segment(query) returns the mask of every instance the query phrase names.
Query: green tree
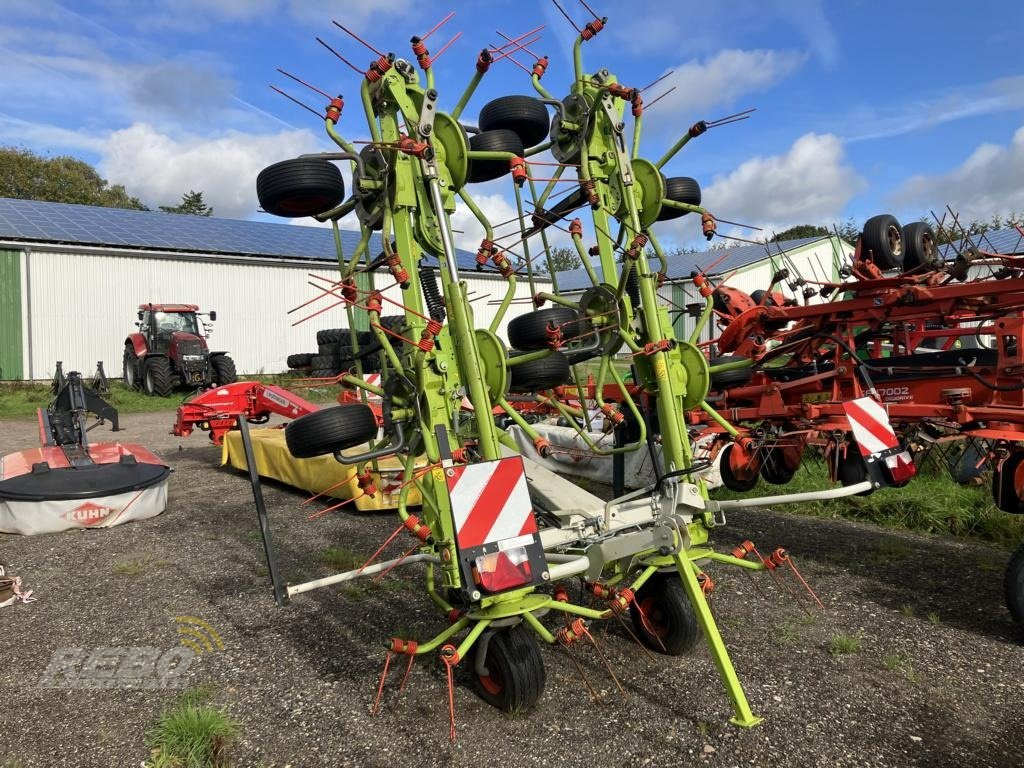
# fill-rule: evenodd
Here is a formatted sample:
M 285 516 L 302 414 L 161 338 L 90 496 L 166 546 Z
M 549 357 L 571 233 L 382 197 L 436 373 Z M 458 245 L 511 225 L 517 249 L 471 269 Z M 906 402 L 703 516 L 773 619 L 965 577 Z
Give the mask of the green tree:
M 0 197 L 143 210 L 148 210 L 142 202 L 127 193 L 123 185 L 110 185 L 87 163 L 71 156 L 43 157 L 23 148 L 0 147 Z
M 161 211 L 170 213 L 192 215 L 208 217 L 213 215 L 213 208 L 207 205 L 203 199 L 203 193 L 191 190 L 187 193 L 183 194 L 181 203 L 176 206 L 159 206 Z
M 826 236 L 831 233 L 824 227 L 807 224 L 794 226 L 777 234 L 769 241 L 774 242 L 812 237 Z
M 556 273 L 573 270 L 582 266 L 582 262 L 575 248 L 561 247 L 549 248 L 547 263 L 539 258 L 535 264 L 540 264 L 539 269 L 544 270 L 547 266 Z

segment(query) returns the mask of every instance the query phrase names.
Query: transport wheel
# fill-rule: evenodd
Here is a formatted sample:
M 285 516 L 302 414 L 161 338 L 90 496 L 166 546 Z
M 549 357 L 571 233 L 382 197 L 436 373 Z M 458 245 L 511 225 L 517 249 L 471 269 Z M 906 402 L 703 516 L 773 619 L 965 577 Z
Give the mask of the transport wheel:
M 544 357 L 509 367 L 509 391 L 515 393 L 527 393 L 550 389 L 567 383 L 571 377 L 571 371 L 568 360 L 562 353 L 555 351 Z
M 143 383 L 146 394 L 151 396 L 168 397 L 173 391 L 171 366 L 168 359 L 160 356 L 148 358 L 144 364 L 144 378 Z
M 699 183 L 691 177 L 670 177 L 665 180 L 665 199 L 667 199 L 692 205 L 700 205 L 702 197 Z M 668 206 L 663 206 L 657 218 L 659 222 L 678 218 L 688 213 Z
M 1024 545 L 1020 545 L 1008 563 L 1004 579 L 1004 587 L 1007 606 L 1011 615 L 1021 626 L 1024 631 Z
M 753 291 L 750 295 L 755 305 L 760 306 L 777 306 L 777 305 L 774 299 L 768 291 L 761 289 Z
M 753 373 L 753 366 L 711 373 L 711 388 L 717 390 L 727 387 L 745 384 L 750 381 Z M 709 359 L 709 367 L 748 360 L 748 358 L 738 355 L 726 355 Z
M 332 453 L 356 446 L 366 442 L 377 435 L 377 422 L 371 409 L 361 403 L 352 403 L 324 409 L 301 416 L 288 424 L 285 429 L 286 443 L 291 454 L 298 458 L 308 458 Z
M 335 329 L 325 329 L 316 332 L 316 342 L 320 346 L 339 343 L 343 339 L 348 339 L 350 335 L 349 329 L 345 328 L 339 328 Z M 321 354 L 327 354 L 322 351 Z
M 888 214 L 882 214 L 871 218 L 866 221 L 861 235 L 862 253 L 862 258 L 868 256 L 867 252 L 871 251 L 874 264 L 880 269 L 885 270 L 897 269 L 903 264 L 905 255 L 903 230 L 896 218 Z
M 512 95 L 495 99 L 484 106 L 480 111 L 478 123 L 481 132 L 503 129 L 513 131 L 519 138 L 524 147 L 532 147 L 540 143 L 547 137 L 550 122 L 546 106 L 536 97 L 521 95 Z
M 687 597 L 679 575 L 667 573 L 657 573 L 637 591 L 635 599 L 636 605 L 631 606 L 630 615 L 637 636 L 645 646 L 652 650 L 674 656 L 682 655 L 691 650 L 700 637 L 701 633 L 694 608 Z
M 919 221 L 904 225 L 903 230 L 904 247 L 905 253 L 903 263 L 904 270 L 909 270 L 919 266 L 932 264 L 938 260 L 936 235 L 928 223 Z
M 757 482 L 758 474 L 756 465 L 752 461 L 749 467 L 745 466 L 741 468 L 733 467 L 730 460 L 731 454 L 736 445 L 730 443 L 723 450 L 719 466 L 723 484 L 730 490 L 737 492 L 746 492 L 754 488 Z
M 843 487 L 857 484 L 869 479 L 867 468 L 864 460 L 855 444 L 849 443 L 844 454 L 840 456 L 837 469 L 837 478 Z M 859 496 L 867 496 L 874 492 L 874 488 L 855 494 Z
M 474 681 L 477 692 L 485 702 L 507 713 L 518 714 L 528 711 L 536 704 L 544 690 L 546 678 L 544 663 L 536 639 L 524 624 L 517 625 L 494 632 L 485 647 L 479 643 L 474 648 Z M 488 674 L 480 675 L 477 671 L 477 655 L 483 647 L 486 654 L 482 663 Z
M 227 355 L 216 355 L 211 357 L 211 366 L 213 374 L 214 383 L 219 386 L 236 382 L 237 378 L 236 366 L 232 358 Z
M 761 476 L 766 482 L 776 485 L 786 485 L 792 480 L 799 465 L 790 467 L 783 450 L 779 448 L 771 448 L 765 454 L 759 471 Z
M 471 151 L 509 152 L 521 158 L 525 152 L 523 143 L 517 134 L 509 129 L 483 131 L 470 137 L 469 145 Z M 510 172 L 510 161 L 505 159 L 497 160 L 476 160 L 470 159 L 467 177 L 468 182 L 473 183 L 489 181 L 500 178 Z
M 590 324 L 585 320 L 581 320 L 578 312 L 568 307 L 556 306 L 520 315 L 514 318 L 508 323 L 508 340 L 511 347 L 521 350 L 532 351 L 549 348 L 548 327 L 555 327 L 561 330 L 562 338 L 567 340 L 581 336 Z
M 336 207 L 345 197 L 345 186 L 339 168 L 330 161 L 317 157 L 305 157 L 286 160 L 264 168 L 257 177 L 257 192 L 260 204 L 265 211 L 274 215 L 291 218 L 317 215 Z
M 139 360 L 132 345 L 126 343 L 123 358 L 123 379 L 126 387 L 130 389 L 138 389 L 140 385 L 139 364 Z
M 992 493 L 994 502 L 1000 510 L 1013 514 L 1024 514 L 1024 502 L 1022 502 L 1018 488 L 1024 488 L 1024 452 L 1019 451 L 1013 453 L 994 469 L 992 480 Z
M 310 353 L 298 353 L 287 356 L 286 363 L 290 369 L 305 368 L 310 366 L 314 355 Z

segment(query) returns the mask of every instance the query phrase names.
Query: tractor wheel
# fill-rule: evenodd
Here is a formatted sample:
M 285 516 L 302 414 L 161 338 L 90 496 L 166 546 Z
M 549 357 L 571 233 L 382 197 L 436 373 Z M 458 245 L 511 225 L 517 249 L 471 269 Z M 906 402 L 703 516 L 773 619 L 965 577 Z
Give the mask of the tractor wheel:
M 586 330 L 585 326 L 589 326 L 589 322 L 581 320 L 578 312 L 568 307 L 556 306 L 514 317 L 508 324 L 508 339 L 510 346 L 518 350 L 533 351 L 548 348 L 549 343 L 548 330 L 550 325 L 561 330 L 563 339 L 567 340 L 581 336 Z
M 502 129 L 513 131 L 519 138 L 524 147 L 532 147 L 542 142 L 548 135 L 550 120 L 546 107 L 539 99 L 531 96 L 513 95 L 495 99 L 484 106 L 480 111 L 478 123 L 481 132 Z
M 166 397 L 170 395 L 173 390 L 171 365 L 167 357 L 155 356 L 146 359 L 143 368 L 143 384 L 145 393 L 150 396 Z
M 262 170 L 257 177 L 257 192 L 260 204 L 266 212 L 279 216 L 291 218 L 313 216 L 328 211 L 336 206 L 345 198 L 345 186 L 339 168 L 330 161 L 315 156 L 287 160 L 274 164 Z
M 342 339 L 348 339 L 350 335 L 349 329 L 345 328 L 339 328 L 335 329 L 325 329 L 316 332 L 316 340 L 318 345 L 338 344 Z
M 903 226 L 904 249 L 905 253 L 903 264 L 904 271 L 918 267 L 932 264 L 938 260 L 936 235 L 928 223 L 919 221 Z
M 219 386 L 233 383 L 237 381 L 237 375 L 235 363 L 232 358 L 227 355 L 216 355 L 211 357 L 210 361 L 212 370 L 214 383 Z
M 693 648 L 701 634 L 695 611 L 686 595 L 679 574 L 657 573 L 638 590 L 635 597 L 635 605 L 631 607 L 630 614 L 637 636 L 645 646 L 652 650 L 673 656 L 685 654 Z
M 880 270 L 887 270 L 898 269 L 904 263 L 904 237 L 903 230 L 896 218 L 888 214 L 883 214 L 871 218 L 866 221 L 861 235 L 862 259 L 871 252 L 873 262 Z
M 753 373 L 753 366 L 711 373 L 711 389 L 718 390 L 731 386 L 746 384 L 750 381 Z M 736 355 L 727 355 L 709 359 L 709 367 L 747 360 L 744 356 Z
M 123 379 L 126 387 L 133 390 L 140 388 L 140 362 L 131 344 L 126 344 L 123 357 Z
M 867 468 L 864 459 L 861 455 L 858 447 L 853 443 L 848 443 L 845 454 L 840 457 L 837 468 L 837 478 L 842 486 L 846 487 L 857 484 L 869 479 Z M 858 496 L 866 496 L 872 494 L 874 489 L 870 489 L 856 494 Z
M 555 351 L 544 357 L 515 365 L 509 366 L 509 391 L 515 393 L 530 393 L 549 389 L 560 386 L 568 382 L 571 376 L 571 371 L 568 360 L 562 353 Z
M 792 480 L 799 465 L 790 467 L 782 448 L 771 448 L 765 454 L 759 471 L 762 478 L 767 482 L 774 485 L 786 485 Z
M 291 369 L 306 368 L 310 367 L 312 359 L 315 355 L 308 353 L 296 353 L 288 356 L 286 360 L 287 367 Z
M 730 490 L 737 492 L 747 492 L 755 487 L 758 477 L 758 470 L 753 464 L 740 470 L 733 468 L 730 461 L 731 454 L 736 445 L 730 443 L 723 450 L 719 466 L 723 484 Z
M 1024 488 L 1024 455 L 1023 451 L 1013 453 L 994 469 L 992 480 L 992 493 L 994 502 L 1000 510 L 1013 514 L 1024 514 L 1024 503 L 1017 488 Z
M 341 361 L 340 355 L 316 355 L 311 358 L 310 364 L 313 369 L 335 369 L 339 368 Z
M 308 458 L 333 453 L 365 443 L 377 435 L 377 422 L 372 410 L 361 403 L 350 403 L 317 411 L 302 416 L 289 423 L 285 429 L 286 444 L 292 455 L 298 458 Z
M 536 640 L 524 624 L 520 624 L 494 632 L 485 646 L 479 643 L 475 646 L 474 659 L 474 681 L 477 692 L 484 701 L 500 710 L 512 714 L 525 713 L 536 704 L 544 690 L 546 678 L 545 666 Z M 478 656 L 482 648 L 486 651 L 481 665 Z M 487 670 L 485 676 L 475 670 L 481 666 Z
M 470 151 L 508 152 L 520 157 L 525 153 L 522 141 L 516 133 L 510 130 L 501 130 L 483 131 L 470 137 Z M 484 182 L 500 178 L 511 171 L 509 160 L 478 160 L 470 159 L 467 181 L 471 183 Z
M 1007 606 L 1012 617 L 1024 628 L 1024 545 L 1021 545 L 1009 561 L 1004 578 L 1004 587 Z
M 672 177 L 665 180 L 665 199 L 700 206 L 702 198 L 700 185 L 695 179 L 688 177 Z M 679 218 L 688 212 L 665 206 L 663 206 L 657 217 L 658 222 Z

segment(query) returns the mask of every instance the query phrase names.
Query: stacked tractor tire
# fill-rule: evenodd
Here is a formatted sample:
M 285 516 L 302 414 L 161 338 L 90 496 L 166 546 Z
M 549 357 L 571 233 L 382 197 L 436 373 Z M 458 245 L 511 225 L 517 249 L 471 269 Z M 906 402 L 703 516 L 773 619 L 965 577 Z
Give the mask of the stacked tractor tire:
M 358 331 L 354 334 L 357 347 L 353 346 L 352 332 L 347 328 L 322 329 L 316 333 L 317 352 L 289 354 L 286 362 L 289 369 L 295 374 L 311 378 L 330 378 L 356 370 L 358 360 L 361 364 L 363 373 L 375 373 L 381 370 L 380 345 L 374 331 Z M 401 336 L 405 324 L 404 316 L 381 317 L 381 326 Z

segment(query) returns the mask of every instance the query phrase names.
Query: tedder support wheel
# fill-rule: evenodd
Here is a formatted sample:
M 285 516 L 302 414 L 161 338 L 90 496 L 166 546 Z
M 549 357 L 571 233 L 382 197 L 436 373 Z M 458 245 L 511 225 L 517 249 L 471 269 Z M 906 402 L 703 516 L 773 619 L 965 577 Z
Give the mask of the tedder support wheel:
M 1021 498 L 1020 490 L 1024 490 L 1024 451 L 1017 451 L 1008 456 L 1002 463 L 997 465 L 992 475 L 992 491 L 993 499 L 998 509 L 1011 514 L 1024 514 L 1024 502 Z
M 265 211 L 274 215 L 291 218 L 313 216 L 330 210 L 335 207 L 345 198 L 345 186 L 339 168 L 328 160 L 317 157 L 303 157 L 283 161 L 269 166 L 261 171 L 257 178 L 257 191 L 259 202 Z
M 1007 606 L 1011 615 L 1021 626 L 1024 631 L 1024 545 L 1021 545 L 1016 551 L 1009 562 L 1005 573 L 1004 582 L 1005 595 Z
M 236 367 L 233 359 L 226 355 L 216 355 L 211 357 L 211 365 L 214 383 L 219 386 L 233 383 L 237 381 L 237 376 Z
M 715 372 L 711 373 L 711 388 L 715 390 L 734 385 L 741 385 L 749 382 L 753 374 L 753 366 L 748 366 L 724 371 Z M 740 362 L 750 359 L 739 355 L 726 355 L 709 359 L 709 367 L 732 363 Z
M 701 633 L 694 608 L 687 597 L 679 575 L 672 573 L 657 573 L 636 592 L 635 604 L 630 611 L 632 622 L 637 635 L 643 644 L 652 650 L 674 656 L 682 655 L 691 650 L 700 637 Z
M 665 199 L 697 206 L 701 204 L 702 197 L 700 185 L 696 180 L 690 177 L 670 177 L 665 180 Z M 657 217 L 658 221 L 672 220 L 685 215 L 688 212 L 667 206 L 663 206 Z
M 903 267 L 905 271 L 921 266 L 933 265 L 938 259 L 936 235 L 930 225 L 926 222 L 917 221 L 903 226 L 904 254 Z
M 504 129 L 481 132 L 470 137 L 470 151 L 509 152 L 519 157 L 523 156 L 525 150 L 521 139 L 514 131 Z M 510 172 L 511 165 L 509 160 L 476 160 L 470 159 L 467 177 L 468 182 L 473 183 L 489 181 L 500 178 Z
M 766 482 L 776 485 L 786 485 L 793 479 L 798 465 L 791 466 L 782 448 L 770 448 L 765 452 L 760 469 L 760 475 Z
M 298 458 L 308 458 L 332 453 L 356 446 L 366 442 L 377 434 L 377 422 L 372 410 L 361 403 L 352 403 L 324 409 L 302 416 L 289 423 L 285 429 L 286 443 L 291 454 Z
M 837 478 L 843 487 L 857 484 L 869 479 L 867 467 L 856 444 L 852 443 L 847 445 L 845 455 L 840 455 L 837 468 Z M 855 495 L 860 496 L 866 496 L 873 493 L 873 488 Z
M 480 111 L 478 123 L 481 131 L 504 129 L 512 131 L 517 134 L 524 147 L 532 147 L 542 142 L 548 135 L 550 121 L 546 107 L 539 99 L 531 96 L 513 95 L 495 99 L 484 106 Z
M 896 218 L 888 214 L 882 214 L 871 218 L 866 221 L 862 233 L 861 241 L 862 249 L 862 258 L 868 257 L 867 251 L 871 252 L 873 263 L 881 270 L 899 269 L 904 262 L 904 237 L 903 230 Z
M 719 467 L 723 484 L 730 490 L 737 492 L 747 492 L 755 487 L 758 477 L 758 468 L 755 462 L 744 462 L 739 466 L 732 466 L 731 455 L 736 446 L 731 443 L 723 449 Z
M 160 356 L 147 358 L 144 364 L 143 383 L 146 394 L 152 396 L 165 397 L 170 396 L 173 390 L 171 365 L 167 358 Z
M 526 712 L 536 704 L 544 690 L 546 678 L 544 663 L 536 640 L 524 624 L 520 624 L 494 632 L 485 644 L 479 643 L 475 646 L 474 667 L 474 681 L 477 692 L 485 702 L 505 712 L 515 714 Z M 482 649 L 485 655 L 481 662 L 476 656 Z M 487 671 L 487 675 L 481 675 L 478 670 L 482 667 Z
M 134 349 L 130 344 L 126 344 L 123 357 L 123 379 L 126 387 L 130 389 L 138 389 L 140 385 L 139 361 Z
M 563 385 L 570 379 L 571 371 L 568 359 L 561 353 L 556 351 L 546 356 L 509 367 L 509 391 L 515 393 L 528 393 L 550 389 Z
M 577 311 L 568 307 L 556 306 L 516 316 L 508 324 L 508 339 L 510 346 L 518 350 L 531 351 L 548 348 L 550 344 L 549 328 L 557 328 L 561 333 L 561 339 L 566 340 L 580 337 L 589 323 L 581 319 Z

